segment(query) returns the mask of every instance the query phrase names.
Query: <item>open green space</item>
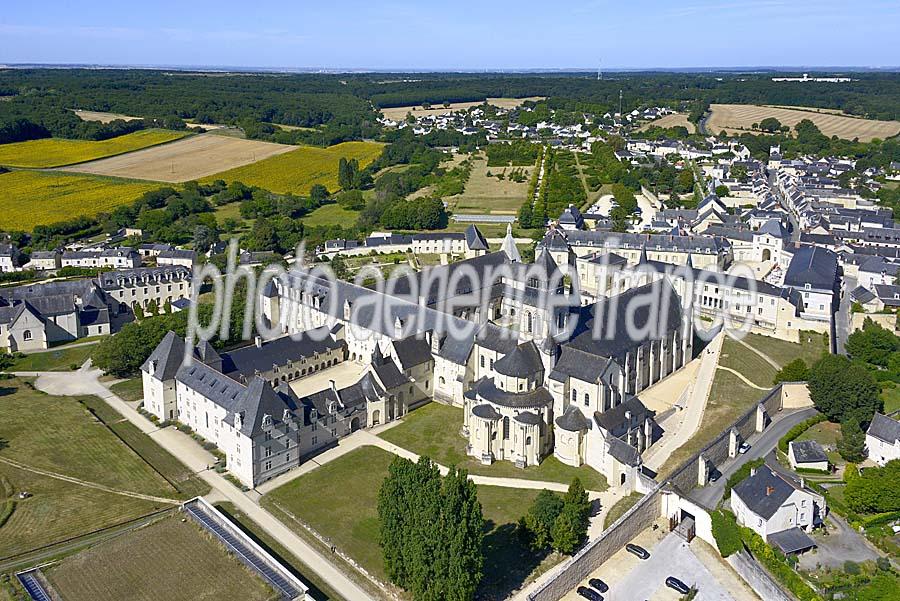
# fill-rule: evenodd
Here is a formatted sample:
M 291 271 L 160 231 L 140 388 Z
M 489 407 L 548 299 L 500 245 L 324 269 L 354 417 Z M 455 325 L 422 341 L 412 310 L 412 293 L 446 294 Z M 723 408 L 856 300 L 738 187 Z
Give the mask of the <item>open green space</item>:
M 287 525 L 303 535 L 304 530 L 291 516 L 295 516 L 331 540 L 338 548 L 352 556 L 359 564 L 382 580 L 386 580 L 378 537 L 377 496 L 393 455 L 379 448 L 366 446 L 354 450 L 276 489 L 263 497 L 262 504 L 280 517 Z M 503 598 L 527 580 L 535 572 L 544 570 L 562 558 L 558 555 L 536 554 L 522 544 L 516 532 L 516 520 L 525 514 L 539 491 L 479 486 L 478 493 L 486 523 L 484 579 L 478 596 L 482 598 Z M 335 482 L 352 483 L 352 487 L 335 486 Z
M 766 387 L 771 387 L 777 370 L 761 356 L 734 339 L 726 336 L 724 340 L 719 359 L 719 365 L 739 372 L 756 385 Z
M 595 470 L 587 466 L 576 468 L 564 464 L 552 456 L 548 457 L 538 466 L 532 466 L 522 469 L 507 461 L 498 461 L 488 466 L 466 455 L 466 441 L 459 432 L 463 422 L 463 409 L 436 402 L 432 402 L 411 412 L 403 418 L 403 423 L 382 432 L 380 437 L 412 452 L 430 457 L 439 464 L 447 466 L 454 465 L 478 475 L 558 482 L 568 484 L 577 476 L 587 490 L 602 491 L 608 487 L 605 477 Z
M 192 521 L 173 516 L 107 541 L 67 558 L 43 571 L 52 586 L 67 601 L 117 601 L 123 599 L 138 601 L 153 601 L 163 598 L 168 601 L 267 601 L 276 597 L 274 590 L 208 533 Z
M 143 397 L 143 385 L 142 378 L 137 377 L 124 380 L 111 385 L 110 390 L 125 401 L 129 402 L 140 401 Z
M 10 371 L 69 371 L 74 365 L 77 370 L 90 356 L 95 347 L 92 343 L 84 346 L 68 347 L 62 347 L 41 352 L 32 353 L 16 359 Z
M 359 211 L 348 210 L 336 203 L 332 203 L 323 205 L 302 218 L 302 222 L 307 226 L 329 226 L 338 225 L 344 227 L 351 227 L 355 225 L 359 215 Z
M 610 509 L 604 519 L 604 530 L 614 523 L 641 499 L 644 495 L 636 492 L 632 492 L 627 496 L 617 501 Z
M 890 414 L 897 411 L 900 411 L 900 386 L 895 385 L 891 386 L 892 382 L 887 382 L 882 384 L 881 398 L 884 404 L 883 413 L 886 414 Z
M 747 334 L 744 341 L 755 349 L 763 353 L 782 367 L 797 358 L 802 358 L 809 367 L 818 360 L 823 354 L 829 352 L 824 335 L 814 332 L 805 332 L 800 332 L 800 343 L 795 343 L 780 339 L 751 333 Z

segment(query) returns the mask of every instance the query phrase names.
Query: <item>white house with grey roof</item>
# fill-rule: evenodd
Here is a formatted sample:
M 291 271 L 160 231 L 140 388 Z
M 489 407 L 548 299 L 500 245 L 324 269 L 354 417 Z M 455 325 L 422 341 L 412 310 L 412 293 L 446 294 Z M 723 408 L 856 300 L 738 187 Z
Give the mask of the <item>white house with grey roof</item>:
M 788 448 L 788 457 L 790 465 L 794 469 L 805 469 L 825 472 L 829 471 L 829 460 L 823 448 L 817 441 L 812 440 L 796 441 L 790 441 Z
M 873 418 L 866 432 L 866 447 L 869 459 L 882 467 L 890 461 L 900 459 L 900 422 L 877 412 Z

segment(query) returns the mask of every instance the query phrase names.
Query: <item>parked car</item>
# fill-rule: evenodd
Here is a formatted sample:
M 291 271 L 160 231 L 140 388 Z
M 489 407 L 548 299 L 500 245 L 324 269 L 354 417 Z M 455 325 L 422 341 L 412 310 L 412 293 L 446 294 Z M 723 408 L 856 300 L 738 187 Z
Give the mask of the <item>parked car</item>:
M 627 551 L 644 560 L 648 559 L 650 556 L 649 552 L 644 548 L 634 544 L 629 543 L 625 546 Z
M 740 445 L 739 450 L 739 454 L 744 454 L 748 452 L 752 446 L 745 442 L 744 442 Z
M 722 475 L 720 471 L 715 469 L 710 472 L 709 479 L 710 482 L 715 482 L 720 479 Z
M 672 576 L 668 576 L 665 582 L 666 586 L 675 590 L 684 596 L 690 592 L 690 588 L 683 582 L 677 578 Z
M 577 593 L 582 597 L 591 601 L 603 601 L 603 597 L 598 593 L 592 589 L 584 586 L 579 586 L 577 589 Z
M 608 585 L 605 582 L 598 578 L 592 578 L 588 580 L 590 585 L 591 586 L 596 589 L 602 593 L 606 593 L 609 589 Z

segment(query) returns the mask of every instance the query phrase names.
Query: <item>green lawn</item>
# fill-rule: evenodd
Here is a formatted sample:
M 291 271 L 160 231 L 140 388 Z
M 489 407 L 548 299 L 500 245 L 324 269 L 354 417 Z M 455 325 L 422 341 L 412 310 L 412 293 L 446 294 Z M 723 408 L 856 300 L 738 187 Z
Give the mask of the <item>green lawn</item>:
M 825 343 L 825 336 L 814 332 L 801 332 L 799 344 L 771 337 L 751 333 L 746 335 L 743 341 L 765 354 L 782 367 L 796 358 L 802 358 L 809 367 L 818 360 L 824 353 L 828 352 L 828 347 Z
M 756 385 L 770 388 L 776 374 L 775 368 L 757 353 L 731 338 L 726 336 L 719 359 L 719 365 L 732 369 L 739 372 Z
M 313 572 L 309 566 L 274 539 L 230 502 L 223 502 L 215 505 L 217 509 L 226 515 L 233 523 L 308 586 L 310 594 L 318 601 L 343 601 L 343 597 L 333 590 Z
M 609 527 L 639 501 L 644 495 L 633 491 L 632 493 L 616 502 L 610 509 L 604 520 L 604 529 Z
M 89 357 L 97 345 L 90 344 L 85 346 L 69 347 L 60 347 L 56 349 L 26 355 L 22 358 L 16 359 L 10 371 L 68 371 L 74 366 L 78 369 Z
M 822 422 L 812 426 L 795 439 L 799 441 L 808 440 L 813 440 L 817 442 L 822 446 L 835 447 L 840 436 L 840 424 L 828 422 Z
M 302 222 L 307 226 L 326 226 L 339 225 L 345 227 L 354 227 L 360 212 L 345 209 L 341 206 L 333 203 L 321 206 L 302 218 Z
M 378 536 L 377 499 L 379 489 L 394 456 L 380 448 L 367 446 L 354 450 L 278 488 L 263 497 L 262 504 L 279 515 L 288 526 L 299 532 L 304 532 L 282 509 L 305 521 L 380 579 L 386 579 Z M 515 523 L 528 509 L 539 491 L 479 486 L 478 491 L 488 529 L 485 538 L 485 575 L 479 596 L 483 598 L 502 598 L 519 586 L 534 572 L 544 570 L 561 559 L 559 555 L 543 556 L 523 547 L 515 532 Z M 347 487 L 335 486 L 336 482 L 352 483 L 352 495 Z
M 420 455 L 425 455 L 444 466 L 455 465 L 477 475 L 570 483 L 577 475 L 587 490 L 602 491 L 608 487 L 605 477 L 590 467 L 575 468 L 562 463 L 552 456 L 546 458 L 540 465 L 521 469 L 506 461 L 498 461 L 489 466 L 482 465 L 481 462 L 467 456 L 465 449 L 468 442 L 458 433 L 463 421 L 463 409 L 433 402 L 413 411 L 403 418 L 403 423 L 383 432 L 379 436 L 386 440 Z
M 132 402 L 142 400 L 143 396 L 142 378 L 138 377 L 125 380 L 117 383 L 110 386 L 110 390 L 125 401 Z
M 42 570 L 54 588 L 65 601 L 116 601 L 123 599 L 138 601 L 152 601 L 163 598 L 167 601 L 223 600 L 240 601 L 267 601 L 275 598 L 275 592 L 265 581 L 228 551 L 225 546 L 192 521 L 173 516 L 94 546 Z
M 883 414 L 889 414 L 896 411 L 900 411 L 900 386 L 888 387 L 890 386 L 883 386 L 880 396 L 884 403 Z

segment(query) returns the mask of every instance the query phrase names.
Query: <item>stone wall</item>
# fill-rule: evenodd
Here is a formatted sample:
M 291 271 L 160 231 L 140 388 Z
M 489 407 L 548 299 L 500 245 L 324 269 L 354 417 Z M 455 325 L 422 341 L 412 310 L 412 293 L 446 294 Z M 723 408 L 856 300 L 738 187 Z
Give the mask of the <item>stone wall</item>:
M 900 330 L 897 329 L 897 315 L 893 313 L 852 313 L 850 321 L 850 333 L 857 331 L 862 329 L 865 319 L 870 319 L 887 330 L 900 335 Z
M 660 487 L 658 484 L 654 489 L 642 498 L 618 520 L 603 532 L 598 538 L 591 541 L 575 555 L 560 566 L 556 574 L 545 582 L 528 596 L 529 601 L 556 601 L 572 590 L 593 571 L 615 553 L 620 550 L 638 534 L 650 526 L 661 514 L 661 500 Z

